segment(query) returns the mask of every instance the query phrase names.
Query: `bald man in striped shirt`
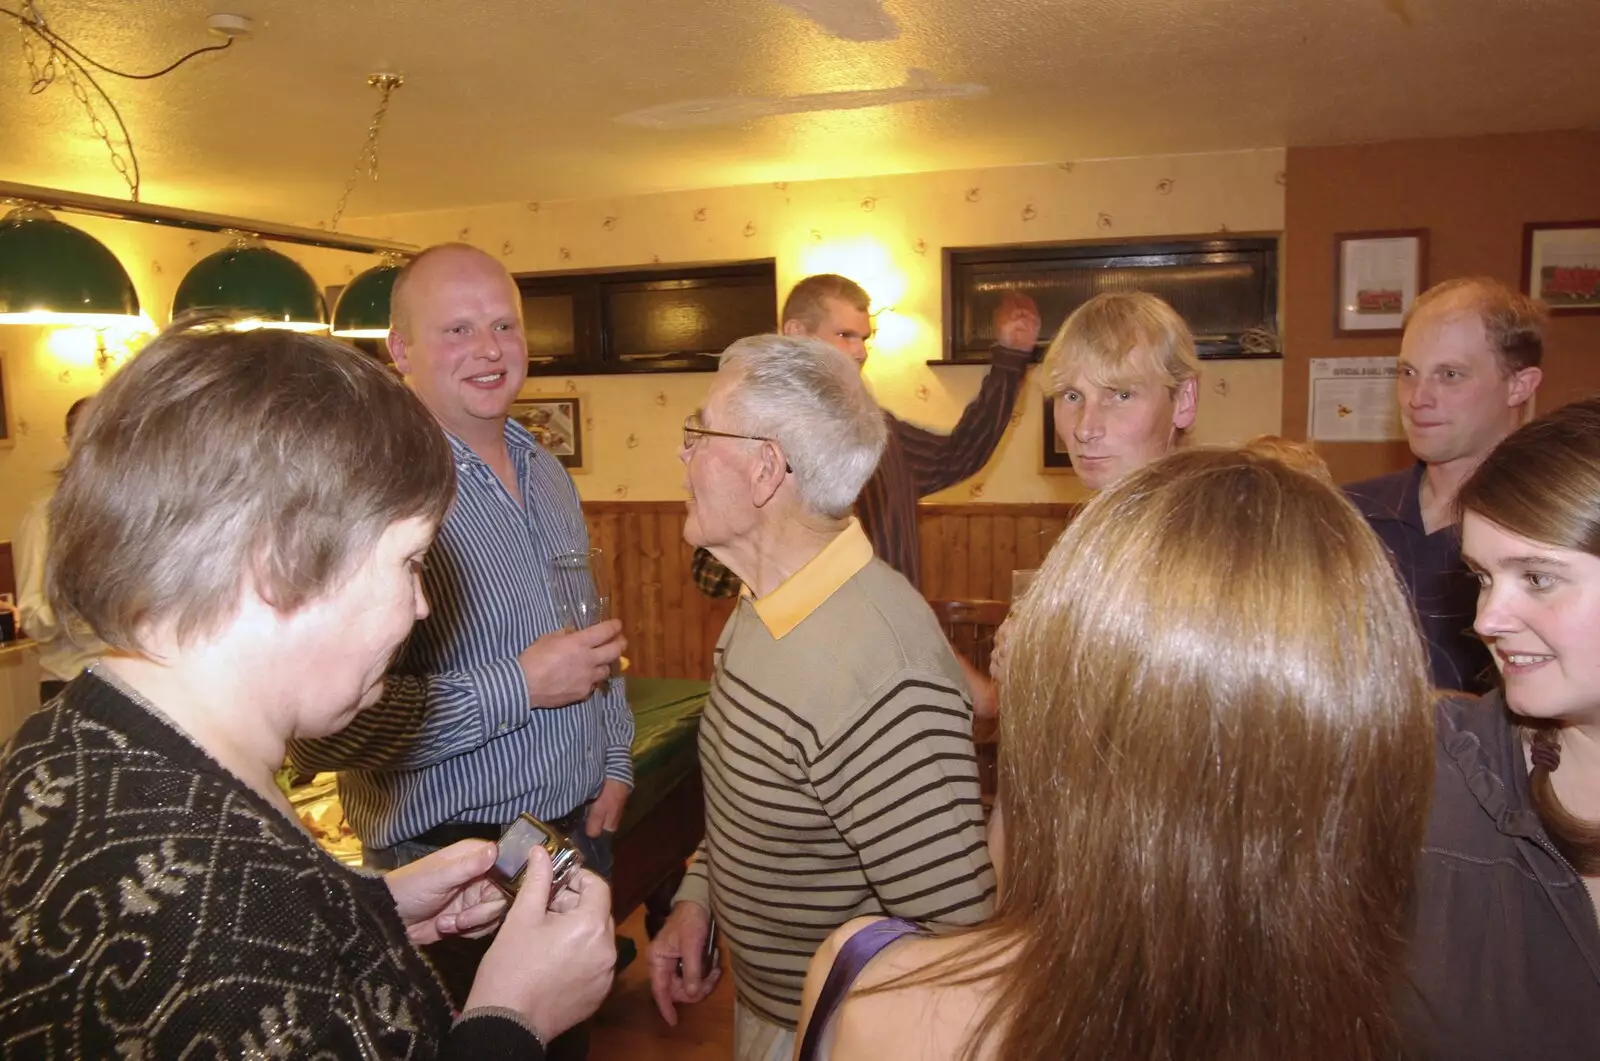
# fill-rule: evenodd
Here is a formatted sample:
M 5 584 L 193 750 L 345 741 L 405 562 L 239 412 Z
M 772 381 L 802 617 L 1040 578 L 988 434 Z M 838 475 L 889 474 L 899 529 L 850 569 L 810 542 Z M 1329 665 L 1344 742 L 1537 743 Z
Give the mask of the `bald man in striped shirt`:
M 972 707 L 963 673 L 928 604 L 902 574 L 877 557 L 851 506 L 877 464 L 889 428 L 848 357 L 815 339 L 762 335 L 731 346 L 701 409 L 687 419 L 681 451 L 690 495 L 685 540 L 707 548 L 742 580 L 745 590 L 719 641 L 711 694 L 701 727 L 700 754 L 706 793 L 706 836 L 650 953 L 653 989 L 665 1019 L 676 1022 L 676 1004 L 700 1001 L 719 977 L 700 957 L 713 912 L 730 953 L 735 985 L 735 1056 L 742 1061 L 789 1059 L 808 958 L 834 928 L 862 914 L 884 914 L 938 926 L 979 922 L 991 912 L 995 881 L 985 841 L 971 731 Z

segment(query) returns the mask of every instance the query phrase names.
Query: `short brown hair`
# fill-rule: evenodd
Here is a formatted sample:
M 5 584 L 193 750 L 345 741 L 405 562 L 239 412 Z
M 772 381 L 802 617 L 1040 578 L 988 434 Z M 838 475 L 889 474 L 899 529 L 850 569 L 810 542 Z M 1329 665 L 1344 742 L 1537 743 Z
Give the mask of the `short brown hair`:
M 335 340 L 276 329 L 234 330 L 218 317 L 203 317 L 176 322 L 120 370 L 88 408 L 51 509 L 52 536 L 47 579 L 57 611 L 81 618 L 105 643 L 127 652 L 145 652 L 151 632 L 166 627 L 180 644 L 220 629 L 231 616 L 240 586 L 249 578 L 272 606 L 288 613 L 337 586 L 367 554 L 387 527 L 406 517 L 440 521 L 454 496 L 454 466 L 448 442 L 421 402 L 382 364 Z
M 870 305 L 870 296 L 860 285 L 845 277 L 835 274 L 816 274 L 803 279 L 796 284 L 787 297 L 782 310 L 780 324 L 796 320 L 810 332 L 820 324 L 825 312 L 825 301 L 831 299 L 843 301 L 859 311 L 868 312 Z
M 1543 330 L 1549 319 L 1548 307 L 1543 302 L 1521 293 L 1492 278 L 1476 276 L 1448 280 L 1435 285 L 1418 297 L 1403 318 L 1407 329 L 1423 313 L 1439 313 L 1448 318 L 1460 315 L 1475 315 L 1482 324 L 1488 344 L 1499 360 L 1504 371 L 1509 373 L 1541 365 L 1543 349 Z
M 1068 379 L 1082 370 L 1097 385 L 1112 386 L 1152 376 L 1171 392 L 1201 372 L 1193 336 L 1183 318 L 1166 301 L 1145 292 L 1117 292 L 1094 296 L 1071 313 L 1050 344 L 1044 360 L 1046 394 L 1054 398 L 1066 388 Z M 1148 355 L 1142 363 L 1135 363 L 1134 350 L 1143 349 Z

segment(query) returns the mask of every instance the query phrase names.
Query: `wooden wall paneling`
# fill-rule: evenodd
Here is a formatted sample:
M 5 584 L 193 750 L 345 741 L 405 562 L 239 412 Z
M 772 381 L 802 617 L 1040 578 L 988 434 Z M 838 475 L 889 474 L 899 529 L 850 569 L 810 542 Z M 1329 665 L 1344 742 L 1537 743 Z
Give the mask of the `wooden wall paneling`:
M 975 510 L 966 520 L 968 544 L 967 599 L 995 600 L 993 581 L 992 559 L 993 551 L 992 541 L 995 517 Z
M 945 585 L 943 555 L 942 518 L 925 510 L 920 512 L 917 523 L 920 549 L 922 586 L 924 593 L 934 597 L 938 595 L 929 593 L 928 587 Z
M 664 645 L 665 618 L 662 607 L 662 578 L 661 546 L 658 530 L 658 513 L 645 511 L 639 515 L 640 565 L 639 569 L 641 618 L 640 631 L 653 674 L 666 674 L 667 668 Z
M 992 599 L 1006 601 L 1011 599 L 1012 572 L 1019 567 L 1016 561 L 1017 520 L 1013 519 L 995 518 L 991 541 L 990 571 Z
M 639 591 L 639 558 L 641 545 L 638 530 L 639 513 L 635 507 L 621 509 L 618 522 L 619 549 L 617 593 L 622 603 L 617 612 L 624 622 L 624 632 L 628 639 L 630 663 L 634 673 L 657 677 L 653 669 L 653 661 L 646 658 L 644 653 L 642 604 Z
M 938 591 L 926 584 L 922 587 L 925 595 L 946 599 L 972 599 L 968 587 L 969 543 L 966 513 L 941 514 L 942 527 L 940 547 L 942 551 L 941 559 L 944 570 L 944 584 Z
M 715 643 L 737 601 L 706 599 L 693 584 L 691 566 L 693 551 L 683 540 L 684 505 L 672 502 L 590 502 L 584 506 L 592 544 L 601 550 L 611 578 L 614 614 L 623 620 L 632 673 L 656 677 L 709 678 Z M 960 504 L 919 506 L 919 538 L 923 551 L 923 592 L 931 599 L 1009 599 L 1011 570 L 1038 566 L 1074 510 L 1074 505 L 1031 505 Z
M 1017 519 L 1015 526 L 1015 540 L 1016 568 L 1021 569 L 1035 569 L 1040 566 L 1044 553 L 1041 548 L 1040 521 L 1037 517 L 1025 516 Z
M 684 677 L 686 629 L 699 629 L 686 627 L 686 594 L 701 596 L 693 586 L 682 543 L 682 518 L 665 511 L 654 514 L 660 554 L 660 595 L 663 632 L 662 650 L 663 675 L 670 677 Z
M 1041 564 L 1065 529 L 1070 517 L 1066 516 L 1050 516 L 1041 519 L 1041 525 L 1038 533 Z

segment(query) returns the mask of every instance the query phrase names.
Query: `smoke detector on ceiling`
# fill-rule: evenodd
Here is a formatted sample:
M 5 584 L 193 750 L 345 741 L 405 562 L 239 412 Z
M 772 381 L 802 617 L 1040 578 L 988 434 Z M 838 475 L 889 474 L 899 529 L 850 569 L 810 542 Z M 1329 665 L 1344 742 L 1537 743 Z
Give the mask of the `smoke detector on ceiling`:
M 237 39 L 249 37 L 254 31 L 254 20 L 247 16 L 228 13 L 217 13 L 208 17 L 206 21 L 207 28 L 212 32 L 231 41 Z

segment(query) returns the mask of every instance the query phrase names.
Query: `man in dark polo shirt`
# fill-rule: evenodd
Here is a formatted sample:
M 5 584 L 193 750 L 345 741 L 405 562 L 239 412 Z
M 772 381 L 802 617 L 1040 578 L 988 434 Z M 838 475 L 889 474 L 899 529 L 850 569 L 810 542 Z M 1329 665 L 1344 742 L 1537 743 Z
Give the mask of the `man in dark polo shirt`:
M 1488 651 L 1472 632 L 1478 585 L 1462 562 L 1454 509 L 1457 490 L 1493 449 L 1523 421 L 1541 378 L 1542 332 L 1547 316 L 1543 304 L 1488 278 L 1464 278 L 1442 282 L 1420 296 L 1406 316 L 1400 355 L 1397 394 L 1410 448 L 1418 461 L 1409 469 L 1346 487 L 1348 494 L 1390 550 L 1415 606 L 1428 644 L 1431 672 L 1436 687 L 1482 693 L 1494 684 L 1494 667 Z

